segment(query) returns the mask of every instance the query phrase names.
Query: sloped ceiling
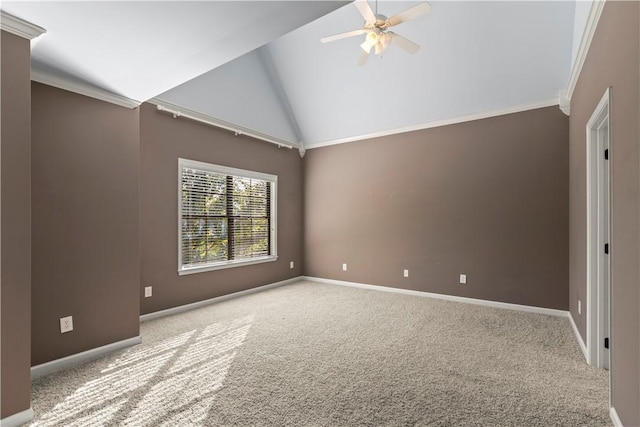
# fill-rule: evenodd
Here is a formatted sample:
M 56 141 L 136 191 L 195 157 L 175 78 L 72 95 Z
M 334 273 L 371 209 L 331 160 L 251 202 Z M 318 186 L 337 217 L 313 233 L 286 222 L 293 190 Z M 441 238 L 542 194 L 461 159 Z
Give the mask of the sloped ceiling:
M 236 60 L 159 96 L 163 99 L 224 120 L 259 129 L 285 139 L 297 133 L 307 148 L 430 126 L 453 119 L 491 112 L 557 104 L 559 92 L 566 87 L 574 48 L 575 3 L 571 1 L 433 1 L 430 14 L 393 28 L 396 32 L 422 45 L 418 54 L 410 55 L 392 45 L 382 58 L 372 57 L 363 68 L 356 65 L 363 36 L 322 44 L 318 41 L 324 36 L 360 28 L 362 19 L 354 5 L 349 4 L 275 40 L 260 49 L 261 57 L 272 64 L 286 104 L 271 103 L 282 119 L 278 123 L 272 120 L 270 129 L 263 123 L 265 94 L 251 85 L 232 84 L 237 76 L 242 75 L 246 82 L 258 80 L 259 66 L 240 74 Z M 391 16 L 413 6 L 418 2 L 379 1 L 378 12 Z M 212 88 L 233 85 L 232 93 L 224 89 L 210 92 L 207 101 L 204 94 Z
M 309 146 L 427 124 L 452 118 L 539 102 L 556 102 L 560 90 L 566 86 L 571 64 L 574 12 L 575 3 L 560 1 L 473 1 L 469 2 L 433 1 L 431 13 L 394 28 L 396 32 L 423 46 L 417 54 L 410 55 L 392 45 L 382 58 L 372 57 L 364 67 L 355 66 L 363 36 L 321 45 L 317 40 L 326 35 L 358 28 L 361 20 L 354 5 L 348 5 L 270 43 L 267 48 L 272 57 L 302 133 L 303 140 Z M 401 2 L 379 2 L 378 10 L 389 17 L 416 4 Z
M 296 123 L 288 108 L 288 102 L 281 88 L 281 84 L 264 49 L 260 48 L 244 55 L 226 64 L 187 82 L 160 95 L 154 100 L 159 104 L 186 108 L 223 122 L 235 124 L 240 128 L 250 129 L 293 144 L 299 143 L 301 139 Z
M 32 42 L 32 68 L 37 71 L 88 84 L 137 101 L 144 101 L 232 60 L 345 4 L 345 1 L 40 1 L 5 1 L 1 3 L 2 10 L 46 29 L 47 33 Z
M 566 87 L 575 46 L 576 1 L 438 1 L 433 0 L 430 14 L 398 26 L 393 30 L 423 46 L 412 56 L 392 45 L 381 58 L 371 57 L 364 67 L 356 66 L 362 36 L 321 45 L 321 37 L 362 27 L 362 18 L 352 3 L 323 1 L 79 2 L 2 2 L 2 9 L 47 29 L 47 34 L 32 42 L 33 69 L 82 82 L 140 101 L 164 102 L 290 142 L 312 147 L 429 126 L 457 118 L 497 111 L 556 104 L 559 92 Z M 378 12 L 391 16 L 414 5 L 418 2 L 378 1 Z

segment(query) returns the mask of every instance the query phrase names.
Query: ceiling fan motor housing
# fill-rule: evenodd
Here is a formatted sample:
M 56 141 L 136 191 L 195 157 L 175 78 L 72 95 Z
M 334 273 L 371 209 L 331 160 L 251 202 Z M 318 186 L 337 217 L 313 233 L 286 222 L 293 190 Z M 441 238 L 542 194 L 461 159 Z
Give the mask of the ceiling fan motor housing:
M 346 32 L 323 38 L 320 41 L 324 43 L 341 39 L 365 34 L 365 41 L 359 46 L 363 49 L 357 65 L 365 65 L 368 56 L 373 49 L 375 54 L 381 56 L 389 44 L 394 43 L 410 54 L 414 54 L 419 50 L 420 46 L 405 38 L 391 31 L 387 31 L 389 28 L 410 20 L 429 12 L 431 6 L 427 1 L 423 2 L 389 18 L 384 15 L 376 13 L 372 10 L 367 0 L 355 0 L 354 3 L 360 13 L 365 20 L 364 27 L 360 29 Z
M 376 14 L 375 16 L 376 20 L 375 22 L 368 25 L 365 22 L 365 28 L 377 28 L 383 30 L 387 29 L 389 27 L 388 18 L 384 15 L 380 14 Z

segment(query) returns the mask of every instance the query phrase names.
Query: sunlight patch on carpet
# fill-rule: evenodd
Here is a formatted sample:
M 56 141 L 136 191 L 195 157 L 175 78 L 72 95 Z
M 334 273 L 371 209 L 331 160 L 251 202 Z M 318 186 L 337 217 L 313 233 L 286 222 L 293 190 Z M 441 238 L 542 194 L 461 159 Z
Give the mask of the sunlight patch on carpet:
M 144 345 L 124 351 L 122 355 L 96 373 L 96 377 L 88 381 L 32 423 L 31 427 L 47 427 L 56 425 L 101 426 L 112 424 L 117 420 L 122 420 L 118 425 L 135 426 L 151 423 L 155 425 L 176 425 L 172 420 L 189 420 L 190 425 L 196 426 L 203 422 L 215 398 L 215 394 L 223 385 L 229 368 L 246 337 L 254 320 L 255 315 L 248 315 L 231 321 L 214 323 L 202 328 L 192 330 L 149 346 Z

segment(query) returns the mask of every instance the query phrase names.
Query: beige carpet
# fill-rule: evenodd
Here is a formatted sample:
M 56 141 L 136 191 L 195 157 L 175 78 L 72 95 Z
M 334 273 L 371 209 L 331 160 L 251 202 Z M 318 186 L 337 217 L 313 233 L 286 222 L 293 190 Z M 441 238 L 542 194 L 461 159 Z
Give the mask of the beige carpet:
M 488 426 L 596 426 L 611 425 L 608 415 L 608 374 L 586 365 L 567 319 L 484 307 L 413 296 L 305 282 L 301 282 L 141 324 L 142 345 L 33 381 L 34 426 Z

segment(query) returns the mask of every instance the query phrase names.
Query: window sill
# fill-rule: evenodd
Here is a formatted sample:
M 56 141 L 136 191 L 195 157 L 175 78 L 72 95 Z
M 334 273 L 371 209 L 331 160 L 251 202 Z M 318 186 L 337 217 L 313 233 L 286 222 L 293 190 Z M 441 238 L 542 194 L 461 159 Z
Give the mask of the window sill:
M 192 267 L 183 267 L 178 270 L 178 275 L 185 275 L 205 272 L 250 265 L 276 261 L 279 258 L 276 256 L 267 256 L 269 257 L 264 257 L 245 260 L 239 260 L 227 261 L 223 263 L 219 263 L 200 266 Z

